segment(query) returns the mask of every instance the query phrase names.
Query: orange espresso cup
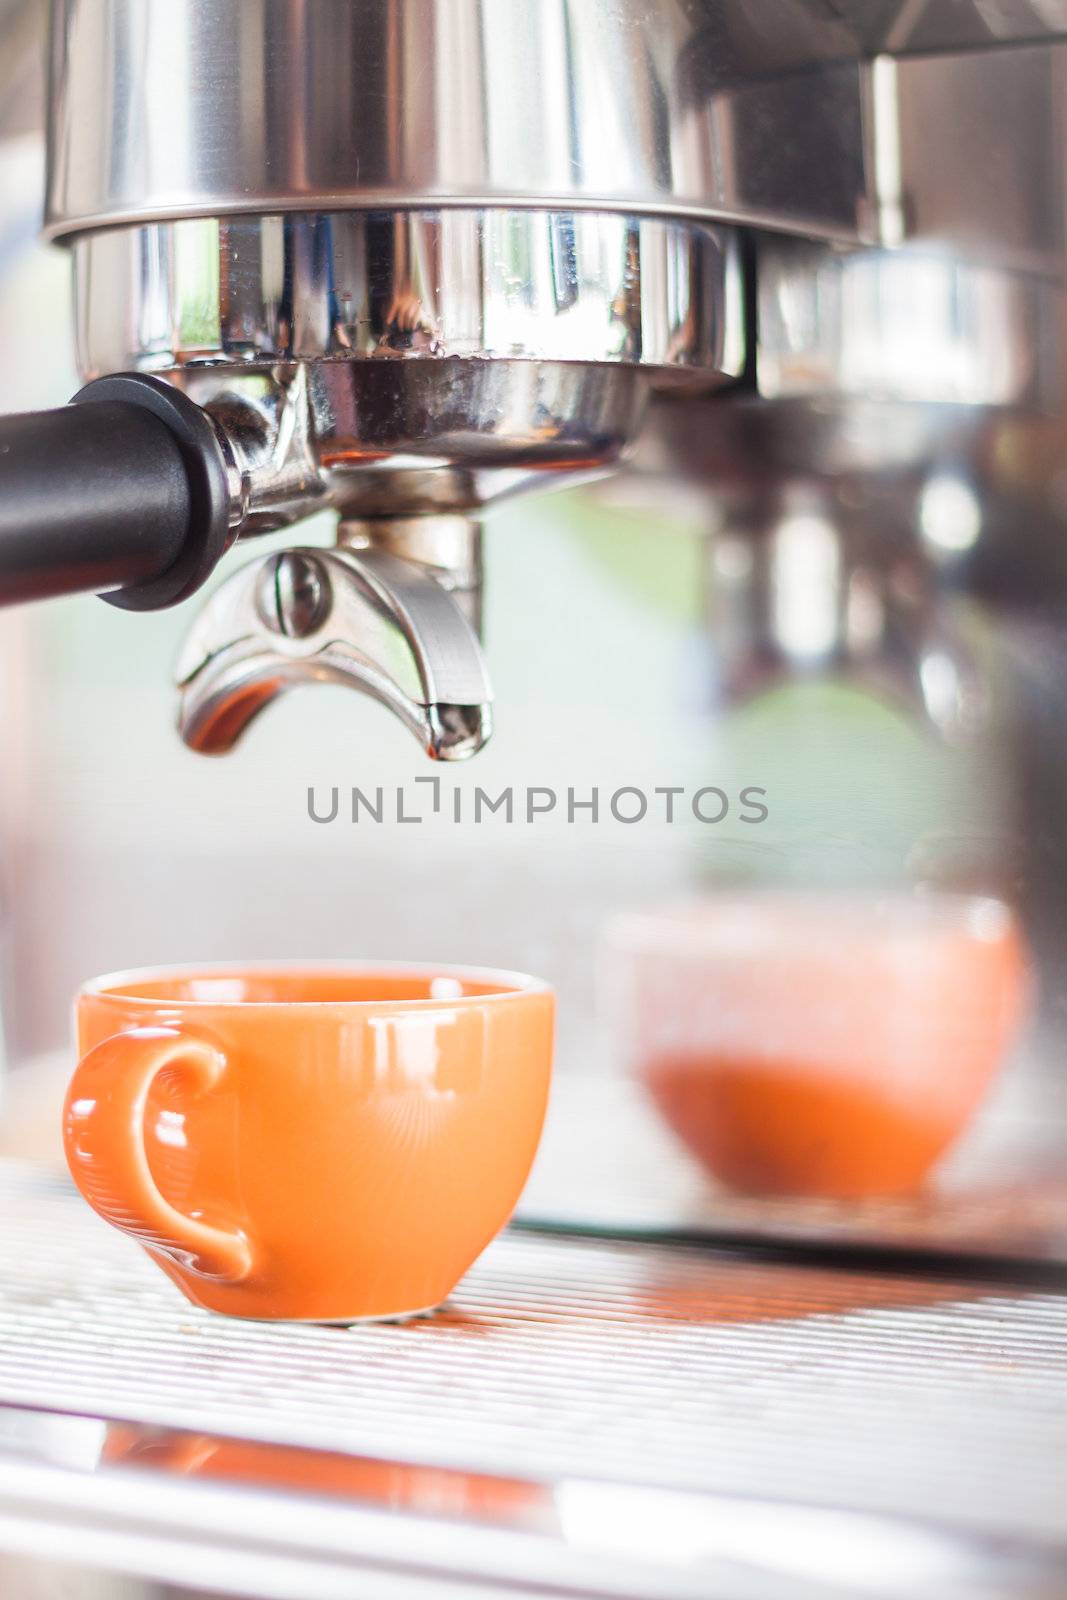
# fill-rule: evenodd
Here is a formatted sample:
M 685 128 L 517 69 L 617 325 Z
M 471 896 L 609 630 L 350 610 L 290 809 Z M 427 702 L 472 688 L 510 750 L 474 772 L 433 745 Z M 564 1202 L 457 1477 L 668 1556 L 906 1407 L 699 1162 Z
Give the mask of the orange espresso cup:
M 530 977 L 486 970 L 353 967 L 164 969 L 114 975 L 85 984 L 76 1003 L 80 1059 L 64 1104 L 64 1141 L 69 1166 L 82 1195 L 106 1221 L 135 1238 L 196 1305 L 241 1317 L 340 1322 L 411 1314 L 437 1307 L 509 1218 L 527 1178 L 540 1137 L 551 1074 L 554 1002 L 550 988 Z

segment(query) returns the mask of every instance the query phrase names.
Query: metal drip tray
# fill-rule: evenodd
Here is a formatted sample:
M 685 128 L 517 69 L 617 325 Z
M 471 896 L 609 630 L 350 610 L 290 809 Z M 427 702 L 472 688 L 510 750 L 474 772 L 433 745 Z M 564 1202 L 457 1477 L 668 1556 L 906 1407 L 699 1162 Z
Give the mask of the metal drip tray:
M 249 1541 L 243 1583 L 269 1527 L 278 1573 L 287 1571 L 278 1543 L 313 1526 L 318 1563 L 343 1525 L 348 1573 L 373 1560 L 422 1563 L 420 1583 L 461 1570 L 512 1591 L 615 1594 L 1062 1593 L 1067 1580 L 1067 1298 L 1016 1286 L 754 1262 L 691 1248 L 506 1235 L 488 1250 L 438 1317 L 406 1324 L 333 1328 L 236 1323 L 191 1308 L 132 1244 L 107 1230 L 58 1179 L 27 1166 L 0 1163 L 0 1408 L 0 1455 L 0 1550 L 56 1551 L 59 1526 L 81 1550 L 79 1528 L 127 1527 L 141 1506 L 153 1529 L 180 1524 L 184 1565 L 219 1546 L 219 1494 L 229 1495 L 229 1538 Z M 295 1600 L 352 1591 L 311 1580 L 307 1571 L 292 1592 Z M 319 1522 L 294 1515 L 313 1493 Z M 339 1497 L 347 1501 L 336 1529 L 327 1514 Z M 201 1584 L 224 1587 L 210 1565 Z

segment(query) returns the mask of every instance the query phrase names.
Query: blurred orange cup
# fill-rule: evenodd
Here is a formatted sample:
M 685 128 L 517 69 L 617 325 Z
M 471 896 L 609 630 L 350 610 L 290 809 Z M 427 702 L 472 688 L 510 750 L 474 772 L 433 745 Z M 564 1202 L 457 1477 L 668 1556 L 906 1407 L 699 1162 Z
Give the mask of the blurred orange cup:
M 759 892 L 706 899 L 620 919 L 610 936 L 607 969 L 609 1019 L 621 1024 L 620 1043 L 666 1122 L 713 1176 L 738 1192 L 855 1197 L 913 1192 L 970 1122 L 1019 1029 L 1031 987 L 1024 944 L 1011 910 L 996 900 L 950 895 L 866 897 Z
M 551 1073 L 554 1001 L 549 988 L 533 978 L 493 971 L 354 967 L 310 969 L 213 968 L 135 972 L 96 980 L 83 987 L 76 1004 L 80 1059 L 67 1095 L 63 1133 L 68 1164 L 82 1195 L 105 1220 L 136 1239 L 193 1302 L 241 1317 L 345 1322 L 410 1314 L 436 1307 L 508 1219 L 525 1182 L 539 1141 Z

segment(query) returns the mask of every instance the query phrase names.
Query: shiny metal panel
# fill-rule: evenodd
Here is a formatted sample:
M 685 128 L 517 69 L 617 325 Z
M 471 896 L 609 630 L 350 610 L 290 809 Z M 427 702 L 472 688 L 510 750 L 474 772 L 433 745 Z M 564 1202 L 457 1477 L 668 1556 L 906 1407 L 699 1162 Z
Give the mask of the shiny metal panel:
M 1067 47 L 1038 46 L 899 60 L 881 55 L 864 70 L 865 122 L 868 146 L 868 233 L 890 247 L 910 238 L 943 246 L 980 263 L 1062 273 L 1065 245 L 1062 161 L 1067 63 Z
M 753 216 L 772 208 L 801 228 L 853 234 L 862 173 L 860 85 L 855 66 L 829 66 L 816 94 L 804 87 L 802 121 L 796 96 L 781 98 L 771 78 L 819 56 L 842 57 L 855 50 L 846 26 L 801 4 L 766 8 L 762 17 L 696 0 L 609 0 L 362 0 L 357 6 L 333 0 L 167 0 L 55 0 L 53 11 L 51 162 L 47 219 L 53 235 L 134 220 L 233 212 L 446 203 L 547 206 Z M 797 145 L 781 138 L 790 126 L 819 157 L 801 188 L 794 185 Z
M 241 0 L 168 0 L 54 0 L 47 228 L 55 236 L 148 219 L 250 212 L 442 205 L 608 210 L 718 218 L 837 238 L 893 241 L 899 227 L 940 238 L 956 228 L 992 247 L 1025 218 L 1025 247 L 1033 249 L 1050 231 L 1040 212 L 1056 139 L 1054 95 L 1058 53 L 1046 43 L 1067 30 L 1060 7 L 966 5 L 836 7 L 767 0 L 731 8 L 699 0 L 364 0 L 357 6 L 330 0 Z M 1042 47 L 983 50 L 963 58 L 892 61 L 878 52 L 1012 43 L 1039 38 Z M 1017 219 L 970 206 L 975 189 L 1004 197 Z M 1005 112 L 991 121 L 982 112 L 991 102 Z

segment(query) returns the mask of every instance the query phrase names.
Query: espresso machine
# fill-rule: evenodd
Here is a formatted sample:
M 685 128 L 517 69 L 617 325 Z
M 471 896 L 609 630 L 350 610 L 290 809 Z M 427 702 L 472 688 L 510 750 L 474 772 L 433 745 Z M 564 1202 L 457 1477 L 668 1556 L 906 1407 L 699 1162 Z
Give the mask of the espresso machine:
M 785 686 L 843 680 L 893 707 L 939 750 L 995 738 L 1012 775 L 1013 847 L 983 864 L 981 885 L 1019 909 L 1038 974 L 1043 1179 L 1032 1199 L 1015 1176 L 994 1198 L 774 1201 L 719 1192 L 694 1212 L 656 1168 L 647 1185 L 596 1086 L 553 1165 L 439 1322 L 406 1328 L 252 1330 L 190 1320 L 104 1249 L 65 1188 L 3 1162 L 0 1339 L 0 1590 L 13 1596 L 273 1595 L 424 1594 L 1053 1596 L 1064 1584 L 1067 1190 L 1056 1162 L 1057 1051 L 1067 979 L 1067 860 L 1058 843 L 1064 777 L 1057 739 L 1067 561 L 1064 137 L 1067 5 L 1055 0 L 49 0 L 44 235 L 70 257 L 80 391 L 58 409 L 0 417 L 0 604 L 97 594 L 118 612 L 187 608 L 174 685 L 178 734 L 194 753 L 225 754 L 286 689 L 349 686 L 392 713 L 436 762 L 474 758 L 493 734 L 492 648 L 483 644 L 483 524 L 499 503 L 584 483 L 609 506 L 682 490 L 703 519 L 705 695 L 722 718 Z M 44 6 L 14 6 L 31 42 Z M 300 531 L 328 511 L 332 543 Z
M 71 255 L 82 390 L 63 411 L 5 421 L 4 594 L 9 601 L 94 589 L 119 609 L 159 609 L 194 595 L 230 544 L 336 509 L 337 546 L 255 558 L 203 603 L 177 667 L 181 736 L 196 750 L 223 752 L 282 687 L 319 680 L 346 683 L 384 702 L 438 759 L 471 756 L 490 736 L 492 693 L 478 638 L 482 576 L 480 519 L 497 499 L 615 470 L 638 438 L 670 437 L 675 475 L 693 458 L 713 491 L 792 470 L 823 481 L 906 471 L 938 449 L 973 459 L 985 418 L 1055 407 L 1063 233 L 1056 159 L 1062 61 L 1048 7 L 1024 6 L 1008 20 L 980 6 L 839 8 L 800 3 L 730 15 L 715 6 L 185 5 L 80 4 L 52 8 L 46 233 Z

